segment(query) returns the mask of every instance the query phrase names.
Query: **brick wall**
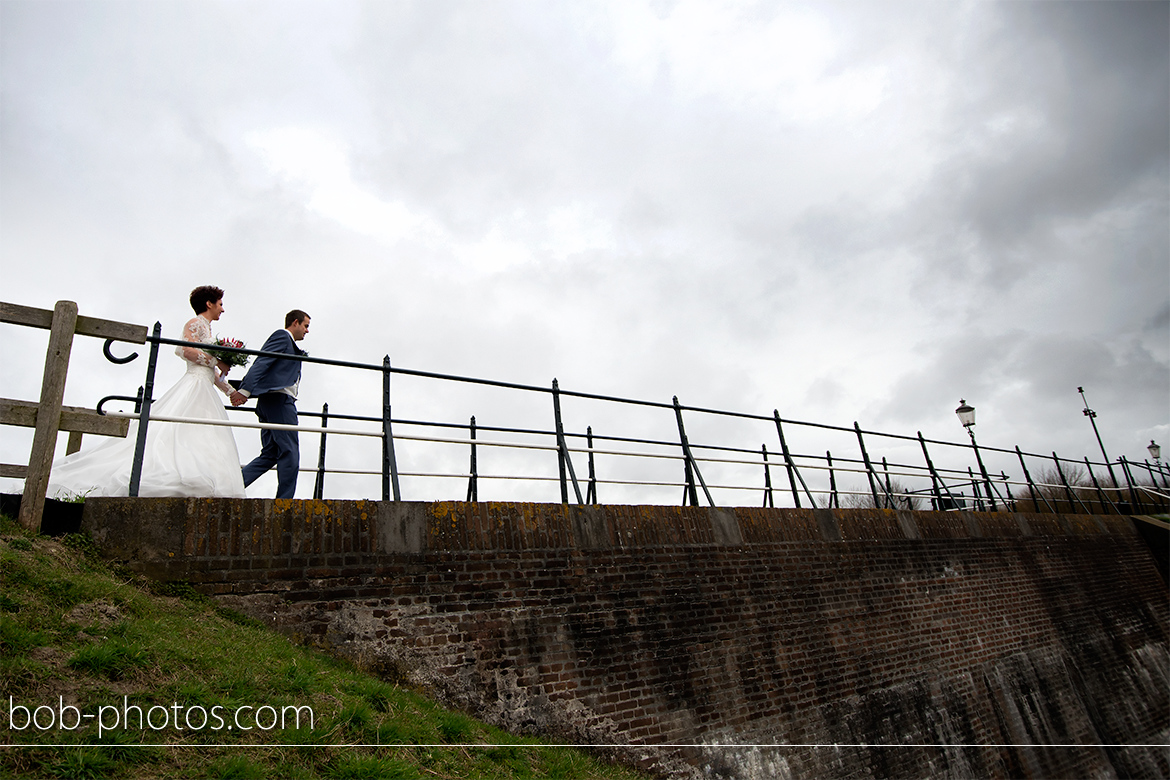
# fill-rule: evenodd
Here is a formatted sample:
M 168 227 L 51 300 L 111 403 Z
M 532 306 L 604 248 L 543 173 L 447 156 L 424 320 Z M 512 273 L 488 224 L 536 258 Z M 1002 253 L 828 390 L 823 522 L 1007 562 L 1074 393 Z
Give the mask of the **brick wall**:
M 584 743 L 674 746 L 628 754 L 680 774 L 681 761 L 708 777 L 1170 777 L 1170 668 L 1167 590 L 1129 518 L 1013 514 L 541 505 L 496 503 L 408 503 L 194 499 L 90 499 L 84 522 L 106 553 L 156 577 L 185 581 L 272 625 L 350 656 L 390 678 L 427 685 L 458 706 L 508 728 L 557 734 Z

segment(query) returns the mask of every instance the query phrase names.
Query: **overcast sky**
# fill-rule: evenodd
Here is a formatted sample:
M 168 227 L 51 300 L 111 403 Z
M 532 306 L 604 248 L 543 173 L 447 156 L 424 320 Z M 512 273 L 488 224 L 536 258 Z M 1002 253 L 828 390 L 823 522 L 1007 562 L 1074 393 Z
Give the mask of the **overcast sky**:
M 211 283 L 228 291 L 218 331 L 258 347 L 292 306 L 314 317 L 305 345 L 314 355 L 472 376 L 568 389 L 724 409 L 941 439 L 966 440 L 953 411 L 962 397 L 977 407 L 979 443 L 1076 458 L 1101 455 L 1076 388 L 1084 386 L 1110 456 L 1144 460 L 1150 438 L 1170 446 L 1170 5 L 1164 2 L 370 2 L 2 2 L 0 6 L 0 300 L 44 308 L 73 299 L 83 315 L 182 329 L 191 287 Z M 550 428 L 551 401 L 395 378 L 394 417 Z M 105 394 L 132 394 L 143 379 L 143 360 L 118 368 L 101 359 L 99 341 L 78 341 L 65 402 L 89 406 Z M 378 415 L 377 376 L 308 367 L 300 407 Z M 676 436 L 673 415 L 566 400 L 566 427 L 616 435 Z M 2 324 L 3 397 L 36 399 L 47 334 Z M 689 415 L 691 440 L 778 451 L 775 429 Z M 797 451 L 857 457 L 856 442 L 797 429 L 787 433 Z M 411 480 L 405 498 L 463 497 L 463 482 Z M 455 468 L 425 446 L 399 443 L 404 469 Z M 23 462 L 32 432 L 5 427 L 0 460 Z M 556 490 L 497 483 L 480 498 L 556 498 Z M 376 451 L 336 441 L 337 460 L 377 469 Z M 163 390 L 183 372 L 167 349 L 159 371 Z M 259 448 L 254 430 L 236 433 L 244 461 Z M 342 492 L 377 497 L 377 480 Z M 302 436 L 306 463 L 315 459 L 315 437 Z M 629 500 L 676 501 L 676 490 Z M 274 486 L 259 482 L 248 493 L 269 496 Z M 922 455 L 892 448 L 890 459 Z

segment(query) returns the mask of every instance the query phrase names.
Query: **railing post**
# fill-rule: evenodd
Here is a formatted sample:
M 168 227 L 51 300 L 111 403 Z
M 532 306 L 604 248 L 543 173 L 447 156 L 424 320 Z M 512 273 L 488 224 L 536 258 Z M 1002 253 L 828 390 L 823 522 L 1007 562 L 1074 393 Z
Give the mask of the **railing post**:
M 865 448 L 862 432 L 857 422 L 855 420 L 854 427 L 858 439 L 861 452 L 863 456 L 863 461 L 866 468 L 867 478 L 870 486 L 875 508 L 880 507 L 880 501 L 874 479 L 874 471 L 871 463 Z
M 835 475 L 832 463 L 831 452 L 826 449 L 826 457 L 829 474 L 830 492 L 829 508 L 840 508 L 839 500 L 839 496 L 835 479 Z
M 151 406 L 153 402 L 153 392 L 159 345 L 158 340 L 161 336 L 161 323 L 156 321 L 152 333 L 153 338 L 149 354 L 146 378 L 142 390 L 142 397 L 139 413 L 135 450 L 128 490 L 129 497 L 137 497 L 139 493 Z
M 587 426 L 587 430 L 588 466 L 588 470 L 589 480 L 587 488 L 586 503 L 593 505 L 598 504 L 597 487 L 593 446 L 593 439 L 591 426 Z
M 762 444 L 762 453 L 764 469 L 765 483 L 765 489 L 762 506 L 766 508 L 770 506 L 774 508 L 774 504 L 772 486 L 770 478 L 770 469 L 766 444 Z
M 78 313 L 77 304 L 71 301 L 58 301 L 53 310 L 34 434 L 18 518 L 23 527 L 39 532 L 56 446 L 69 361 Z
M 554 378 L 552 384 L 552 391 L 558 459 L 558 470 L 560 491 L 562 504 L 569 504 L 566 464 L 566 455 L 561 445 L 562 420 L 559 399 L 559 382 Z
M 946 492 L 948 500 L 951 502 L 952 506 L 957 507 L 957 503 L 946 484 L 936 470 L 928 451 L 925 440 L 920 431 L 916 432 L 931 476 L 932 482 L 932 487 L 935 497 L 937 511 L 943 511 L 942 504 L 942 496 L 939 486 L 941 484 L 942 490 Z
M 1164 465 L 1161 460 L 1156 460 L 1155 465 L 1159 475 L 1163 481 L 1163 488 L 1170 489 L 1170 481 L 1167 480 L 1167 471 L 1164 467 Z
M 1100 487 L 1098 481 L 1093 473 L 1089 459 L 1085 456 L 1085 461 L 1088 473 L 1095 489 L 1102 507 L 1102 512 L 1107 514 L 1110 507 L 1119 514 L 1122 514 L 1112 502 L 1107 502 L 1104 492 Z
M 1012 493 L 1009 479 L 1005 472 L 1001 469 L 1001 477 L 1007 493 L 1008 495 L 1008 506 L 1011 508 L 1006 511 L 1015 511 L 1016 502 Z
M 555 424 L 558 452 L 558 463 L 560 480 L 562 503 L 567 505 L 569 501 L 566 478 L 566 467 L 572 483 L 578 504 L 583 505 L 584 503 L 569 452 L 563 430 L 560 402 L 559 383 L 555 377 L 552 381 L 552 390 Z
M 1143 459 L 1143 463 L 1151 479 L 1151 487 L 1157 490 L 1157 478 L 1154 474 L 1154 466 L 1150 463 L 1148 459 Z M 1158 470 L 1160 476 L 1160 467 Z
M 893 497 L 892 492 L 892 487 L 890 479 L 887 461 L 886 457 L 883 455 L 882 460 L 883 470 L 885 478 L 885 483 L 886 502 L 887 508 L 896 508 L 896 502 Z
M 467 493 L 467 501 L 472 502 L 478 502 L 477 445 L 475 441 L 476 437 L 476 419 L 473 414 L 470 418 L 469 428 L 471 441 L 470 448 L 470 474 Z
M 985 485 L 990 505 L 990 510 L 994 512 L 997 511 L 994 494 L 989 476 L 982 460 L 979 449 L 973 434 L 970 428 L 968 428 L 973 448 Z
M 1069 502 L 1069 513 L 1075 513 L 1076 509 L 1076 503 L 1080 503 L 1085 510 L 1086 514 L 1092 514 L 1091 510 L 1083 503 L 1077 494 L 1072 490 L 1069 483 L 1065 477 L 1061 468 L 1059 459 L 1054 451 L 1053 456 L 1057 471 L 1066 492 Z
M 976 509 L 982 512 L 984 508 L 982 500 L 982 495 L 977 481 L 972 470 L 969 466 L 968 471 Z
M 392 368 L 389 356 L 385 355 L 383 361 L 382 369 L 383 381 L 383 406 L 382 410 L 383 436 L 382 501 L 390 500 L 392 494 L 393 501 L 400 501 L 401 497 L 391 421 L 391 394 L 390 389 Z
M 674 395 L 673 404 L 680 438 L 680 442 L 684 457 L 689 495 L 692 506 L 699 506 L 694 479 L 696 476 L 702 488 L 710 506 L 716 506 L 691 451 L 685 431 L 679 399 Z
M 1130 471 L 1129 465 L 1127 459 L 1123 456 L 1119 457 L 1126 480 L 1132 504 L 1138 513 L 1144 513 L 1144 503 L 1138 500 L 1134 485 L 1134 480 Z
M 325 474 L 326 452 L 326 445 L 327 435 L 324 430 L 327 426 L 328 416 L 328 403 L 324 403 L 322 407 L 321 418 L 321 424 L 322 430 L 320 437 L 318 465 L 313 494 L 314 499 L 323 500 L 323 489 Z
M 1075 505 L 1072 491 L 1068 483 L 1063 474 L 1058 457 L 1054 451 L 1052 454 L 1058 475 L 1064 488 L 1069 506 L 1068 513 L 1075 513 Z
M 795 473 L 795 466 L 790 455 L 783 432 L 781 421 L 778 410 L 774 410 L 774 418 L 780 440 L 791 491 L 794 498 L 794 503 L 796 508 L 801 508 L 801 503 L 796 484 Z
M 813 497 L 792 457 L 783 433 L 782 423 L 778 411 L 774 409 L 773 417 L 780 441 L 792 490 L 797 508 L 801 506 L 793 476 L 799 481 L 813 509 L 818 508 L 817 503 Z
M 680 434 L 680 444 L 684 457 L 684 475 L 683 506 L 699 506 L 696 486 L 690 457 L 688 455 L 688 448 L 685 443 L 685 434 L 678 399 L 675 395 L 674 403 L 676 419 Z
M 1040 509 L 1036 498 L 1038 494 L 1050 512 L 1055 513 L 1056 511 L 1050 503 L 1045 495 L 1039 491 L 1032 479 L 1026 466 L 1022 452 L 1017 444 L 1015 448 L 1031 494 L 1035 511 L 1039 513 Z

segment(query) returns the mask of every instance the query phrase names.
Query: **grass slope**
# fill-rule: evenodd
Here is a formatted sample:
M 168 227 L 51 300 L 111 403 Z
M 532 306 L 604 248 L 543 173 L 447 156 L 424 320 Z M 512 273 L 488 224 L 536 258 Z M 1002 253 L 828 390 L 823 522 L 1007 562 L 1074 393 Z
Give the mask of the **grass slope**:
M 29 534 L 9 519 L 0 517 L 0 776 L 84 778 L 636 778 L 644 775 L 599 761 L 579 749 L 511 735 L 460 713 L 443 709 L 419 693 L 380 681 L 337 659 L 294 644 L 251 620 L 189 590 L 170 589 L 111 570 L 96 554 L 88 537 L 70 536 L 54 539 Z M 234 727 L 236 711 L 251 730 Z M 281 729 L 278 714 L 288 718 Z

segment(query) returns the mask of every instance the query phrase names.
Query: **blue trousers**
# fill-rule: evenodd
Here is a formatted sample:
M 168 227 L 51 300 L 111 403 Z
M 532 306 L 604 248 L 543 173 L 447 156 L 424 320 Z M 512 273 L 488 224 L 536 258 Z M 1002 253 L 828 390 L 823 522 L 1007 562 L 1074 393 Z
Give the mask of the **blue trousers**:
M 259 455 L 242 469 L 244 485 L 249 485 L 275 465 L 277 469 L 278 483 L 276 498 L 294 498 L 300 461 L 298 432 L 294 431 L 261 429 L 262 448 Z M 295 399 L 286 393 L 274 392 L 258 396 L 256 409 L 259 420 L 266 423 L 297 425 L 298 421 Z

